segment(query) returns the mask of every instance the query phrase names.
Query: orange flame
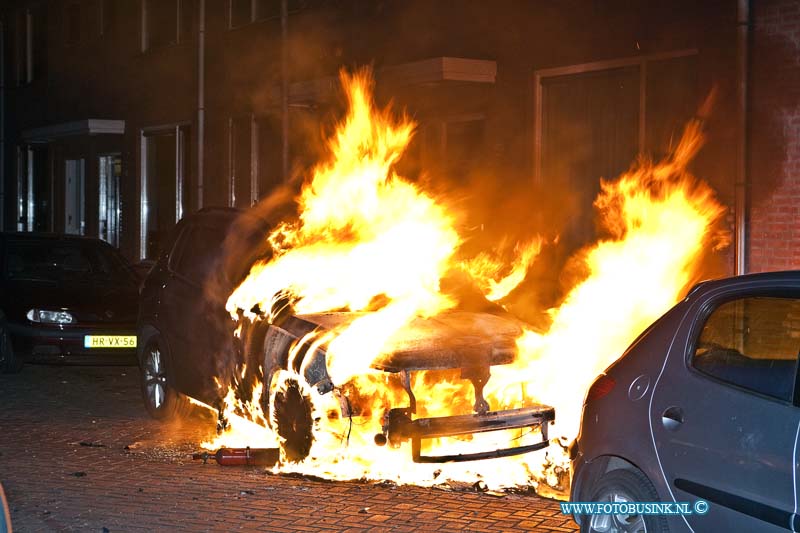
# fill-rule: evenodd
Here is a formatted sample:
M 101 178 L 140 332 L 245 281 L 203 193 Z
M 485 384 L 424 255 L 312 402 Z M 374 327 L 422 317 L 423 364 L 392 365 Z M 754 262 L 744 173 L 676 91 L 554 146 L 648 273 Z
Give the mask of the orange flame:
M 465 261 L 454 258 L 462 240 L 447 206 L 396 174 L 394 166 L 413 136 L 414 124 L 373 107 L 370 75 L 365 71 L 341 77 L 349 102 L 349 111 L 329 142 L 331 161 L 316 167 L 298 199 L 299 219 L 279 226 L 268 237 L 274 252 L 271 259 L 255 264 L 246 280 L 232 293 L 226 306 L 234 319 L 240 309 L 248 319 L 257 319 L 256 307 L 270 315 L 288 300 L 297 314 L 342 310 L 370 312 L 352 314 L 352 320 L 326 333 L 314 332 L 299 341 L 312 352 L 324 348 L 331 379 L 364 402 L 359 414 L 343 415 L 341 391 L 324 395 L 302 383 L 301 373 L 284 369 L 270 385 L 271 398 L 291 380 L 297 380 L 313 405 L 314 441 L 311 455 L 300 463 L 282 462 L 276 470 L 302 472 L 340 479 L 388 479 L 403 483 L 435 484 L 444 480 L 485 481 L 491 488 L 546 482 L 563 490 L 566 458 L 558 446 L 551 446 L 548 452 L 466 463 L 432 465 L 411 463 L 408 445 L 378 447 L 372 442 L 388 407 L 402 406 L 407 400 L 395 377 L 371 368 L 390 348 L 398 333 L 419 317 L 432 317 L 458 304 L 440 291 L 440 278 L 455 267 L 469 274 L 488 300 L 501 301 L 522 281 L 543 243 L 538 237 L 510 246 L 504 242 Z M 582 401 L 592 379 L 618 357 L 638 333 L 670 307 L 697 275 L 696 264 L 709 243 L 712 227 L 724 211 L 709 187 L 687 172 L 687 165 L 703 143 L 699 123 L 691 122 L 672 156 L 656 164 L 642 160 L 616 181 L 604 181 L 596 205 L 609 236 L 575 256 L 585 267 L 585 278 L 576 283 L 561 305 L 549 311 L 553 324 L 544 334 L 527 328 L 517 340 L 519 354 L 513 364 L 494 366 L 484 392 L 492 410 L 521 407 L 535 400 L 556 407 L 556 434 L 568 440 L 576 436 Z M 411 385 L 421 404 L 419 412 L 428 417 L 471 411 L 474 396 L 472 385 L 457 374 L 438 371 L 414 373 Z M 507 447 L 540 436 L 536 433 L 516 430 L 429 441 L 430 448 L 443 454 Z M 267 415 L 231 395 L 229 389 L 225 410 L 231 422 L 229 433 L 206 445 L 219 446 L 240 435 L 236 414 L 246 413 L 242 423 L 263 422 Z M 260 436 L 254 447 L 277 443 L 276 435 Z

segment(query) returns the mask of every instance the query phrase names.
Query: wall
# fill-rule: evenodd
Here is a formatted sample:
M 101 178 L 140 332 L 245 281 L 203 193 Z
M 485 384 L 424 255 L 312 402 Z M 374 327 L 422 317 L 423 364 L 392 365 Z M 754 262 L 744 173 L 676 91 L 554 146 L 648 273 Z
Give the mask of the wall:
M 751 47 L 750 149 L 749 153 L 750 211 L 749 271 L 754 272 L 800 268 L 800 158 L 800 4 L 792 0 L 770 0 L 753 3 L 753 27 Z

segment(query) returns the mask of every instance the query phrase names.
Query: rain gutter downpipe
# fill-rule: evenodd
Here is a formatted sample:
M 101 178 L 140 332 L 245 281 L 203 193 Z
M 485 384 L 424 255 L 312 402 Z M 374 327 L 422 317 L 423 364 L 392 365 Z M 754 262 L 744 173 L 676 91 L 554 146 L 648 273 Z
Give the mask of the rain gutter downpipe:
M 750 0 L 737 0 L 737 38 L 736 42 L 737 66 L 737 148 L 735 192 L 735 245 L 734 258 L 736 275 L 747 273 L 747 244 L 748 234 L 747 229 L 748 183 L 747 168 L 748 124 L 748 64 L 750 29 Z
M 282 127 L 282 163 L 283 183 L 289 182 L 289 100 L 288 63 L 289 59 L 288 48 L 289 44 L 288 37 L 288 0 L 281 0 L 281 105 Z
M 198 74 L 197 78 L 198 90 L 197 99 L 198 103 L 197 114 L 197 194 L 196 205 L 197 209 L 202 209 L 204 202 L 204 148 L 205 126 L 205 93 L 204 89 L 205 81 L 205 30 L 206 0 L 199 0 L 198 35 Z
M 5 155 L 6 141 L 5 136 L 6 132 L 5 113 L 5 27 L 5 21 L 0 20 L 0 231 L 5 230 L 5 183 L 7 174 L 6 169 L 6 160 Z

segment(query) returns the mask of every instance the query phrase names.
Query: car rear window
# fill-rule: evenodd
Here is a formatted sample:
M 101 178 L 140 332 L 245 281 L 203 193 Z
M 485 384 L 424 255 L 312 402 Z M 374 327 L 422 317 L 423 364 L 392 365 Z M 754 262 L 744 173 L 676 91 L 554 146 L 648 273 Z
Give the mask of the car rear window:
M 793 400 L 800 344 L 800 299 L 779 297 L 749 297 L 726 302 L 718 306 L 708 317 L 693 350 L 692 363 L 695 368 L 726 382 L 769 396 L 787 401 Z
M 28 280 L 56 282 L 78 280 L 96 282 L 106 282 L 123 284 L 132 282 L 132 275 L 120 257 L 116 257 L 114 252 L 101 243 L 76 241 L 72 242 L 51 240 L 25 241 L 7 241 L 5 253 L 5 277 L 10 280 Z
M 195 225 L 182 234 L 180 238 L 182 242 L 176 243 L 176 249 L 180 250 L 177 259 L 171 264 L 177 272 L 197 284 L 203 284 L 207 277 L 214 269 L 219 268 L 219 259 L 221 252 L 221 247 L 226 235 L 227 227 L 213 228 Z

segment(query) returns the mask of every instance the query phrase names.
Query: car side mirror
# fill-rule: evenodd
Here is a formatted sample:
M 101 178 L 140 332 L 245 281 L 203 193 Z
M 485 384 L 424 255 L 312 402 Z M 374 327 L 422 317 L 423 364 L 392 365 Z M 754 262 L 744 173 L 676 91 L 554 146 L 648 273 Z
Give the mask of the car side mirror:
M 12 529 L 11 524 L 10 511 L 5 495 L 2 485 L 0 483 L 0 533 L 11 533 Z

